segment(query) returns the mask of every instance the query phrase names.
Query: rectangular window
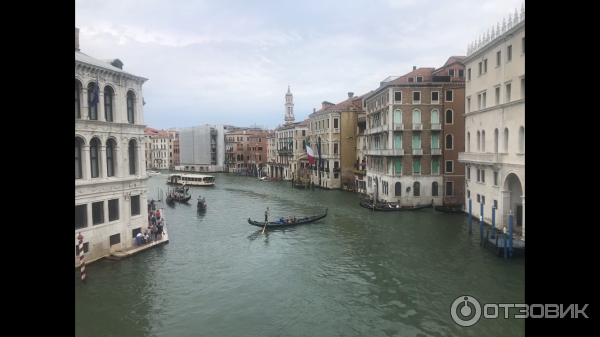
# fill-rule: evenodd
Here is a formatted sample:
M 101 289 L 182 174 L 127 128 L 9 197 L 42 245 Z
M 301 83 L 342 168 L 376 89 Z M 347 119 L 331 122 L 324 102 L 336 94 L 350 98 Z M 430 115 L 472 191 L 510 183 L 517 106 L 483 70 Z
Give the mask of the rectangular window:
M 484 73 L 487 73 L 487 59 L 486 59 L 483 61 L 484 69 L 483 68 Z
M 482 169 L 481 172 L 481 182 L 484 183 L 485 183 L 485 169 Z
M 525 78 L 522 78 L 521 81 L 521 94 L 520 98 L 522 99 L 525 98 Z
M 480 110 L 481 108 L 481 94 L 478 94 L 477 99 L 477 109 Z
M 498 88 L 495 88 L 495 105 L 499 105 L 500 103 L 500 87 L 496 87 Z
M 523 37 L 522 40 L 522 52 L 524 55 L 525 51 L 525 37 Z
M 415 91 L 414 93 L 413 91 L 413 104 L 419 104 L 420 102 L 420 92 Z
M 511 100 L 511 84 L 509 83 L 510 84 L 506 84 L 506 102 L 504 103 L 509 103 Z
M 75 208 L 75 229 L 78 229 L 87 227 L 87 206 L 88 205 L 85 204 L 81 205 L 76 205 Z
M 446 90 L 445 92 L 446 96 L 445 100 L 447 101 L 445 102 L 452 102 L 453 100 L 453 90 Z
M 471 98 L 467 98 L 467 113 L 470 112 Z
M 334 145 L 334 152 L 333 152 L 334 154 L 338 154 L 338 146 L 339 144 L 337 143 L 332 144 Z
M 511 45 L 507 47 L 507 62 L 511 61 L 512 59 L 512 45 Z
M 414 78 L 412 77 L 408 77 L 408 82 L 414 82 Z
M 471 78 L 471 68 L 469 68 L 468 71 L 468 79 L 470 82 Z
M 431 92 L 431 100 L 433 104 L 438 103 L 439 99 L 439 92 L 435 91 Z
M 402 92 L 398 91 L 394 92 L 394 101 L 397 102 L 401 102 L 402 100 Z
M 481 198 L 481 203 L 485 205 L 485 196 L 482 195 Z
M 459 69 L 458 72 L 458 76 L 459 78 L 463 78 L 464 76 L 464 69 Z
M 103 208 L 104 202 L 103 201 L 99 202 L 92 203 L 92 215 L 93 225 L 104 223 L 104 212 Z
M 493 184 L 494 186 L 498 186 L 498 171 L 494 171 L 493 174 Z
M 482 62 L 479 62 L 478 67 L 478 75 L 481 75 L 482 73 Z
M 450 77 L 454 77 L 455 75 L 455 71 L 454 69 L 450 69 L 448 70 L 448 74 Z
M 497 58 L 497 66 L 500 66 L 501 64 L 501 51 L 498 51 L 496 56 Z
M 481 198 L 480 194 L 477 194 L 477 202 L 480 203 L 481 202 Z
M 481 180 L 481 170 L 479 169 L 477 169 L 477 180 L 475 181 L 480 182 Z
M 328 117 L 327 122 L 327 129 L 329 129 L 330 125 L 330 121 Z
M 307 130 L 302 130 L 302 136 L 305 136 L 305 131 Z
M 453 196 L 453 182 L 446 182 L 446 191 L 445 195 L 448 196 Z
M 467 180 L 470 180 L 470 167 L 467 167 Z
M 470 190 L 467 190 L 467 198 L 471 199 L 470 198 Z
M 421 76 L 417 76 L 416 79 L 417 81 L 415 82 L 423 82 L 423 78 Z
M 132 232 L 132 238 L 135 238 L 139 232 L 140 234 L 141 232 L 141 227 L 139 228 L 133 229 Z
M 446 160 L 446 173 L 453 173 L 453 162 L 452 160 L 448 160 L 447 162 Z
M 493 203 L 495 209 L 498 209 L 497 202 L 497 200 L 494 200 Z
M 262 155 L 259 155 L 259 161 L 262 161 Z
M 138 195 L 136 196 L 131 196 L 131 214 L 132 216 L 141 214 L 140 213 L 140 196 Z
M 485 108 L 486 106 L 486 93 L 484 93 L 486 92 L 482 93 L 482 108 Z
M 90 243 L 86 242 L 84 243 L 83 244 L 83 250 L 84 254 L 89 252 L 89 244 Z M 76 254 L 74 255 L 78 256 L 80 255 L 79 250 L 79 245 L 76 245 Z
M 110 241 L 110 246 L 121 243 L 120 242 L 120 232 L 119 234 L 111 235 L 109 239 Z
M 338 127 L 338 119 L 336 118 L 334 118 L 334 126 L 333 127 L 337 129 Z

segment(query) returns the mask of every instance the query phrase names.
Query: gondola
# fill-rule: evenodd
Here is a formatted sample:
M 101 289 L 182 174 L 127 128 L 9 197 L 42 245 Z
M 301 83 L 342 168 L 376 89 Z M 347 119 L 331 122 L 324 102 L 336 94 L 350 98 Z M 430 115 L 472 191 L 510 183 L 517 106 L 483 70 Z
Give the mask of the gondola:
M 274 228 L 285 227 L 289 226 L 305 224 L 309 223 L 325 218 L 327 215 L 328 208 L 325 213 L 321 215 L 302 217 L 304 218 L 298 218 L 298 222 L 290 223 L 278 224 L 274 222 L 268 222 L 265 228 Z M 260 227 L 265 227 L 265 221 L 253 221 L 248 217 L 248 223 Z
M 462 210 L 462 206 L 457 206 L 453 207 L 447 206 L 436 206 L 434 207 L 435 211 L 449 213 L 462 213 L 466 214 L 464 210 Z
M 202 201 L 198 201 L 197 204 L 197 209 L 200 210 L 205 210 L 207 207 L 207 205 L 205 201 L 203 199 Z
M 434 206 L 433 205 L 433 198 L 431 203 L 426 205 L 408 206 L 402 206 L 399 208 L 389 208 L 381 206 L 377 206 L 377 204 L 374 208 L 373 206 L 367 204 L 363 204 L 362 201 L 359 201 L 359 205 L 364 208 L 377 211 L 412 211 L 430 207 Z
M 191 199 L 191 195 L 186 197 L 173 197 L 169 195 L 168 197 L 167 195 L 166 202 L 168 203 L 172 203 L 177 202 L 182 203 L 186 203 Z

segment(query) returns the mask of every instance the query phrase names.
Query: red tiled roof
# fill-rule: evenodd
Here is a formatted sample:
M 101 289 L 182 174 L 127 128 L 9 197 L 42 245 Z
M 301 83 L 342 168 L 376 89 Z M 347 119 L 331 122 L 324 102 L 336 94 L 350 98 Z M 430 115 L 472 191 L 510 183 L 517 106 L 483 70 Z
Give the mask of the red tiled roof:
M 430 81 L 431 81 L 432 72 L 436 69 L 427 67 L 425 68 L 419 68 L 404 75 L 403 75 L 396 79 L 390 82 L 399 83 L 408 83 L 408 77 L 412 77 L 421 76 L 423 77 L 423 82 Z M 416 78 L 415 81 L 416 83 Z

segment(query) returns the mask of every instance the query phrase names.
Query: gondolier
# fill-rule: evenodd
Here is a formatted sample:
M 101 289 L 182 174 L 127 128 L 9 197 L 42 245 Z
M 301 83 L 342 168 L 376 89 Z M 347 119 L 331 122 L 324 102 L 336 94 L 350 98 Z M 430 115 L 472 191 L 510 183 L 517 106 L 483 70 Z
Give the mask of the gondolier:
M 268 216 L 270 215 L 270 213 L 268 206 L 265 212 L 265 224 L 268 220 Z

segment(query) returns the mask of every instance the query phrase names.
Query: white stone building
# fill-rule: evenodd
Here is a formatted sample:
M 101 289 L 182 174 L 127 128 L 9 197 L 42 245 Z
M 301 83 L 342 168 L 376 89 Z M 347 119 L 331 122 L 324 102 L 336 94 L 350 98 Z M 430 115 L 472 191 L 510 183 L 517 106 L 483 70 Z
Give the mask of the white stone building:
M 465 164 L 467 172 L 465 206 L 472 198 L 472 213 L 479 218 L 481 203 L 484 207 L 483 218 L 486 223 L 491 224 L 492 206 L 496 207 L 496 228 L 508 227 L 508 215 L 511 210 L 514 215 L 514 231 L 525 233 L 525 37 L 525 29 L 524 6 L 519 16 L 515 8 L 514 18 L 509 14 L 508 21 L 498 25 L 468 48 L 468 56 L 464 61 L 467 70 L 465 122 L 466 142 L 465 152 L 459 154 L 459 161 Z
M 120 60 L 102 61 L 91 57 L 79 51 L 78 30 L 76 27 L 75 68 L 75 223 L 74 247 L 78 244 L 77 236 L 80 232 L 84 241 L 85 262 L 108 255 L 112 252 L 124 250 L 133 245 L 137 233 L 147 226 L 147 180 L 144 150 L 144 125 L 142 85 L 148 79 L 123 71 L 123 64 Z M 93 98 L 97 79 L 99 79 L 99 104 L 89 105 Z M 75 258 L 75 266 L 79 266 L 79 257 L 76 251 Z

